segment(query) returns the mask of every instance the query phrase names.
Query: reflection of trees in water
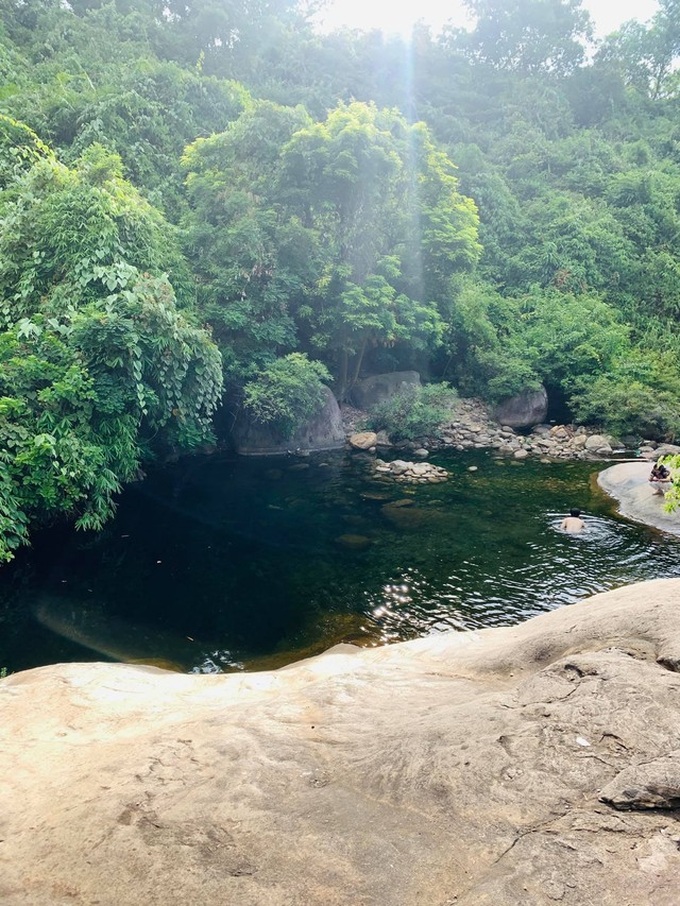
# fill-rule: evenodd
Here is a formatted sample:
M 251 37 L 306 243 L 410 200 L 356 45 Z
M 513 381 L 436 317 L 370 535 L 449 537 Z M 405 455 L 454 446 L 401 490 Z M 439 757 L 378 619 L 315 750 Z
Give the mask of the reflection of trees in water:
M 601 590 L 645 578 L 680 574 L 680 542 L 610 517 L 610 501 L 589 486 L 596 464 L 530 463 L 499 466 L 487 453 L 435 458 L 451 472 L 449 483 L 413 487 L 374 481 L 365 462 L 344 458 L 342 466 L 323 471 L 312 456 L 308 470 L 271 479 L 262 477 L 272 464 L 210 460 L 190 464 L 190 479 L 182 475 L 181 464 L 154 476 L 123 497 L 117 519 L 100 536 L 61 535 L 32 551 L 20 580 L 3 585 L 25 615 L 27 600 L 42 589 L 68 595 L 85 606 L 93 600 L 101 602 L 105 615 L 128 626 L 157 627 L 157 636 L 192 637 L 199 647 L 186 669 L 210 659 L 223 670 L 233 663 L 256 664 L 273 657 L 278 665 L 344 640 L 375 642 L 411 638 L 433 631 L 508 624 Z M 11 639 L 0 638 L 0 664 L 6 661 L 3 651 L 21 650 L 22 665 L 52 650 L 44 633 L 37 643 L 26 618 Z M 553 528 L 575 503 L 583 508 L 589 530 L 580 536 L 566 536 Z M 349 533 L 366 537 L 368 546 L 356 550 L 341 546 L 336 539 Z M 75 648 L 58 657 L 82 659 L 83 651 Z

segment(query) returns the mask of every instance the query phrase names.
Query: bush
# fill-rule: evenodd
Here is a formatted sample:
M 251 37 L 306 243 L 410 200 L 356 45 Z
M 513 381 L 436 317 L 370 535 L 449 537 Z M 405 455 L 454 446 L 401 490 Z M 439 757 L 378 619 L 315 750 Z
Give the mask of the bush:
M 588 423 L 598 423 L 615 435 L 633 434 L 656 439 L 674 439 L 680 432 L 680 403 L 677 396 L 666 390 L 652 387 L 635 380 L 624 381 L 620 375 L 601 375 L 591 381 L 576 382 L 577 389 L 570 400 L 570 406 L 577 420 Z
M 664 499 L 664 507 L 667 512 L 675 512 L 680 506 L 680 487 L 678 483 L 680 479 L 680 455 L 674 455 L 662 457 L 657 461 L 670 469 L 672 483 L 669 489 L 665 492 Z
M 450 416 L 458 397 L 457 393 L 448 383 L 443 383 L 421 386 L 409 385 L 389 399 L 373 407 L 368 414 L 367 427 L 375 431 L 385 430 L 393 441 L 410 440 L 434 433 L 443 422 Z
M 299 427 L 320 410 L 325 396 L 324 382 L 330 381 L 331 377 L 325 366 L 316 361 L 310 361 L 305 354 L 292 353 L 275 361 L 244 386 L 244 406 L 258 423 L 276 426 L 285 438 L 291 437 Z

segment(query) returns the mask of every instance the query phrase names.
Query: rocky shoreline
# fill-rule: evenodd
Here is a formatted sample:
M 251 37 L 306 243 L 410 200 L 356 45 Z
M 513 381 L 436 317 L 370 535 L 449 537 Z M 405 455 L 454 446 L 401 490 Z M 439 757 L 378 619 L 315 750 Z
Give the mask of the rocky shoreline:
M 391 450 L 414 453 L 420 459 L 426 458 L 430 452 L 448 449 L 463 451 L 475 449 L 491 449 L 520 460 L 532 456 L 546 459 L 597 460 L 637 456 L 650 461 L 661 455 L 680 453 L 680 446 L 669 444 L 659 444 L 652 439 L 616 438 L 603 433 L 599 427 L 570 424 L 541 424 L 522 432 L 501 424 L 494 419 L 485 403 L 476 399 L 461 399 L 452 418 L 440 426 L 438 434 L 392 445 L 385 433 L 376 434 L 361 429 L 366 413 L 353 407 L 343 406 L 341 410 L 343 425 L 348 445 L 353 449 L 373 452 Z

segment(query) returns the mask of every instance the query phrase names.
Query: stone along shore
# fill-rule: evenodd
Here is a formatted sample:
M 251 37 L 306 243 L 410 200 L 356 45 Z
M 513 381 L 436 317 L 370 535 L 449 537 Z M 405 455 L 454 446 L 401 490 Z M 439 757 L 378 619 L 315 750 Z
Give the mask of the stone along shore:
M 496 422 L 484 402 L 474 399 L 462 399 L 458 403 L 453 417 L 441 425 L 436 434 L 410 442 L 392 444 L 388 436 L 381 432 L 377 434 L 356 429 L 366 414 L 350 407 L 343 407 L 343 422 L 350 447 L 359 450 L 376 450 L 395 449 L 401 452 L 412 452 L 420 459 L 426 458 L 431 451 L 450 449 L 461 451 L 476 449 L 493 449 L 520 460 L 531 456 L 549 458 L 588 460 L 609 459 L 617 455 L 638 454 L 646 459 L 654 459 L 663 454 L 680 453 L 680 446 L 668 444 L 659 445 L 653 440 L 620 439 L 604 434 L 597 427 L 571 424 L 540 424 L 524 433 Z

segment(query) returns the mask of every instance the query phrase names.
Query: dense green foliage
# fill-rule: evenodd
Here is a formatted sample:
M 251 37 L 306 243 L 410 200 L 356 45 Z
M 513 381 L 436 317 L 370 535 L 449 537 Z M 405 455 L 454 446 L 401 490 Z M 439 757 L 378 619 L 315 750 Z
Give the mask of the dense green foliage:
M 275 426 L 285 438 L 291 437 L 299 426 L 318 413 L 323 404 L 326 393 L 324 381 L 331 381 L 331 375 L 320 362 L 310 361 L 305 354 L 291 353 L 274 361 L 272 365 L 258 374 L 254 379 L 246 383 L 244 389 L 244 405 L 257 423 Z
M 168 223 L 120 176 L 120 160 L 93 145 L 72 170 L 46 156 L 17 178 L 4 199 L 0 227 L 0 339 L 0 561 L 9 558 L 13 549 L 26 538 L 30 523 L 62 515 L 73 517 L 80 528 L 99 528 L 110 515 L 121 484 L 139 477 L 143 463 L 157 455 L 193 447 L 211 437 L 211 417 L 220 397 L 222 378 L 219 353 L 207 335 L 177 311 L 174 290 L 162 272 L 172 264 L 181 284 L 188 280 Z
M 314 409 L 331 378 L 336 396 L 347 398 L 357 377 L 383 370 L 410 368 L 492 401 L 543 383 L 561 416 L 596 422 L 613 432 L 672 439 L 680 430 L 680 74 L 680 8 L 675 0 L 663 0 L 650 23 L 631 22 L 597 43 L 581 0 L 466 0 L 473 19 L 469 30 L 447 28 L 438 36 L 420 26 L 409 43 L 375 33 L 318 34 L 311 23 L 315 5 L 288 0 L 0 0 L 0 432 L 0 557 L 27 539 L 30 523 L 64 513 L 84 527 L 99 526 L 111 510 L 117 489 L 152 458 L 194 447 L 210 433 L 210 417 L 224 388 L 229 402 L 289 432 Z
M 667 467 L 670 471 L 672 483 L 664 495 L 664 501 L 665 509 L 670 512 L 676 511 L 680 506 L 680 484 L 678 480 L 680 472 L 680 455 L 661 456 L 658 461 Z
M 445 382 L 425 385 L 408 384 L 392 397 L 372 407 L 368 415 L 366 426 L 374 431 L 385 431 L 393 441 L 414 440 L 434 434 L 439 426 L 452 416 L 458 396 L 455 390 Z
M 333 109 L 323 122 L 314 123 L 301 108 L 285 108 L 266 101 L 241 115 L 226 132 L 195 142 L 186 151 L 187 187 L 191 210 L 185 222 L 188 257 L 199 280 L 199 305 L 209 318 L 224 354 L 227 379 L 236 384 L 276 354 L 301 347 L 319 357 L 338 378 L 338 393 L 343 397 L 359 375 L 368 350 L 400 345 L 412 349 L 439 342 L 454 290 L 451 281 L 455 274 L 471 270 L 478 256 L 477 216 L 471 201 L 460 195 L 450 160 L 436 148 L 425 125 L 410 126 L 398 113 L 358 102 Z

